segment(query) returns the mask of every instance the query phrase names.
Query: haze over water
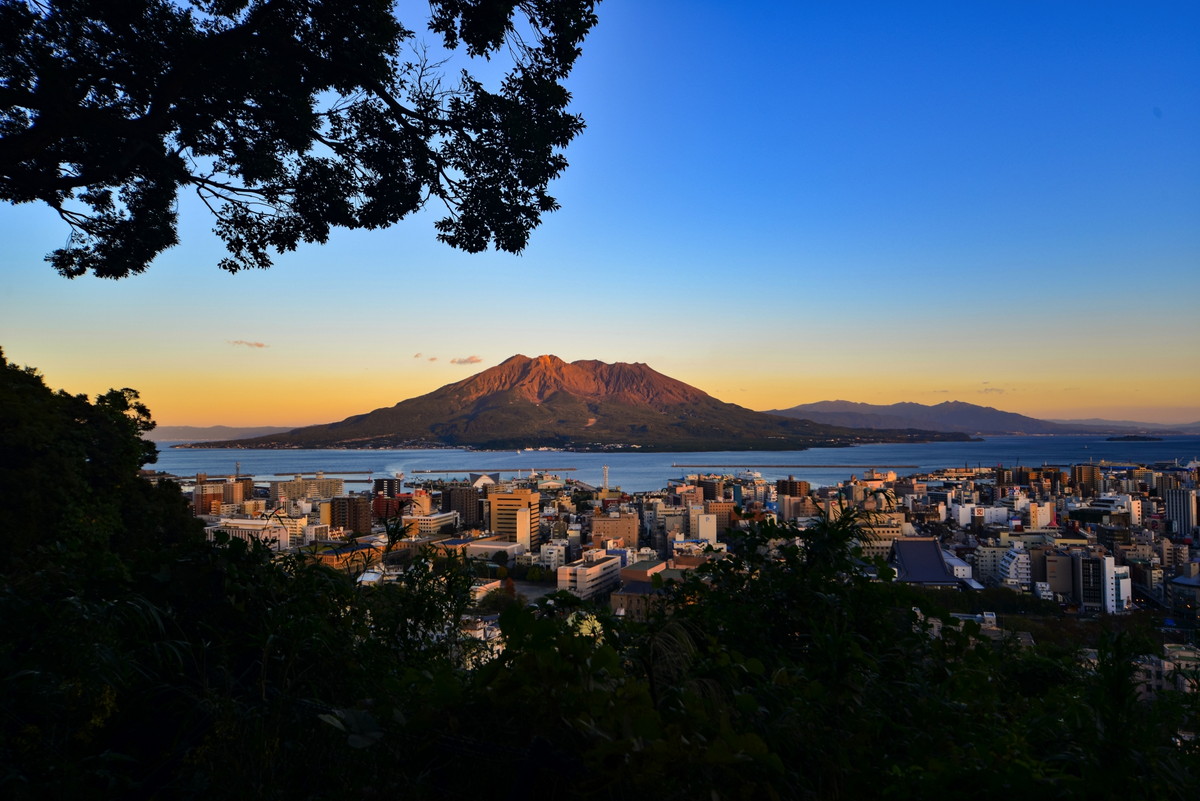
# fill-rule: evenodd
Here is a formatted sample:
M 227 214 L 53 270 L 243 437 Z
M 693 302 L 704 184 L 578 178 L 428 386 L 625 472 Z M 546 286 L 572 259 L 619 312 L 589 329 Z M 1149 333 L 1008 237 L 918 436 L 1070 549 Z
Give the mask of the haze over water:
M 598 486 L 603 481 L 603 466 L 608 465 L 610 484 L 631 492 L 656 490 L 665 487 L 669 479 L 696 472 L 735 473 L 750 468 L 770 481 L 792 475 L 818 486 L 834 484 L 873 467 L 882 471 L 892 469 L 900 475 L 958 466 L 1069 464 L 1092 461 L 1147 463 L 1177 460 L 1184 463 L 1200 456 L 1200 436 L 1166 437 L 1156 442 L 1109 442 L 1103 436 L 1057 437 L 999 436 L 976 442 L 947 442 L 916 444 L 872 444 L 843 448 L 817 448 L 804 451 L 739 451 L 733 452 L 585 453 L 561 451 L 473 451 L 454 449 L 418 450 L 323 450 L 173 449 L 161 442 L 158 462 L 150 467 L 187 478 L 200 471 L 214 477 L 233 474 L 239 461 L 241 473 L 253 475 L 260 481 L 321 470 L 330 475 L 368 471 L 377 479 L 403 472 L 410 481 L 423 477 L 417 470 L 459 470 L 479 472 L 516 469 L 554 472 L 569 467 L 577 470 L 558 474 Z M 856 465 L 852 468 L 806 467 L 802 465 Z M 454 478 L 454 474 L 430 473 L 428 478 Z M 347 490 L 365 489 L 367 484 L 349 484 Z M 367 474 L 346 477 L 366 480 Z M 792 467 L 767 467 L 763 465 L 796 465 Z M 672 467 L 676 464 L 707 467 Z

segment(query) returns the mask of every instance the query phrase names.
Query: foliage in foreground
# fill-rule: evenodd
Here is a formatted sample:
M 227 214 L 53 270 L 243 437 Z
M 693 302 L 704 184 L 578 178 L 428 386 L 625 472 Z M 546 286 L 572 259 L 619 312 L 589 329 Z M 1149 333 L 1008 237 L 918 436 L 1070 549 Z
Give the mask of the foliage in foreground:
M 583 129 L 583 120 L 567 110 L 571 97 L 564 84 L 596 19 L 593 0 L 430 0 L 426 15 L 391 0 L 155 0 L 27 2 L 0 0 L 0 203 L 46 203 L 71 227 L 67 243 L 46 258 L 61 275 L 118 278 L 142 272 L 162 252 L 178 243 L 178 195 L 192 192 L 214 217 L 214 231 L 229 251 L 218 265 L 230 271 L 271 266 L 272 254 L 327 241 L 332 230 L 385 228 L 426 208 L 431 200 L 447 213 L 434 223 L 439 241 L 472 253 L 494 248 L 519 253 L 543 215 L 559 207 L 547 189 L 568 165 L 562 151 Z
M 94 401 L 48 391 L 37 374 L 0 363 L 0 512 L 6 522 L 0 590 L 0 791 L 12 798 L 410 797 L 719 798 L 924 798 L 966 788 L 979 798 L 1058 797 L 1192 798 L 1199 786 L 1200 754 L 1176 732 L 1197 730 L 1197 695 L 1137 703 L 1130 661 L 1143 647 L 1125 634 L 1104 640 L 1094 670 L 1069 657 L 978 643 L 968 626 L 933 638 L 910 614 L 914 597 L 898 586 L 866 581 L 854 568 L 854 516 L 824 523 L 799 548 L 788 529 L 761 528 L 735 541 L 732 555 L 668 588 L 669 610 L 645 625 L 614 619 L 561 593 L 535 607 L 501 604 L 505 650 L 491 658 L 456 623 L 469 604 L 469 580 L 460 570 L 434 570 L 419 560 L 398 584 L 363 590 L 347 575 L 238 543 L 204 543 L 176 488 L 152 488 L 135 475 L 148 452 L 137 436 L 150 422 L 132 392 L 109 393 Z

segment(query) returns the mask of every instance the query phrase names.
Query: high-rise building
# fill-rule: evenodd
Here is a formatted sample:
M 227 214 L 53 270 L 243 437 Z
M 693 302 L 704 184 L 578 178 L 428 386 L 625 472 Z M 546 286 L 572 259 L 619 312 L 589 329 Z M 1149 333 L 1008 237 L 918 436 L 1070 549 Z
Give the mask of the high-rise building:
M 453 511 L 458 512 L 461 523 L 464 527 L 473 528 L 481 525 L 483 518 L 479 492 L 474 486 L 452 486 L 442 489 L 442 511 Z
M 504 536 L 508 541 L 520 543 L 529 551 L 539 535 L 540 517 L 540 493 L 527 489 L 515 489 L 508 492 L 495 492 L 488 495 L 490 527 L 494 533 Z
M 735 505 L 733 502 L 725 501 L 706 501 L 704 505 L 704 513 L 716 516 L 716 525 L 718 534 L 723 534 L 731 527 Z
M 349 496 L 347 497 L 335 497 L 330 500 L 330 515 L 329 526 L 336 528 L 340 528 L 358 535 L 370 534 L 372 523 L 372 510 L 370 500 L 367 496 Z
M 1169 491 L 1180 487 L 1180 481 L 1177 475 L 1167 472 L 1155 474 L 1155 494 L 1164 499 Z
M 1076 599 L 1084 609 L 1114 614 L 1126 611 L 1130 606 L 1132 595 L 1132 586 L 1128 566 L 1116 566 L 1114 556 L 1093 556 L 1078 552 L 1073 555 Z
M 224 485 L 215 482 L 196 483 L 193 492 L 193 513 L 198 516 L 203 515 L 211 515 L 218 512 L 214 512 L 214 503 L 218 509 L 224 501 Z
M 1165 516 L 1173 524 L 1173 533 L 1177 536 L 1192 536 L 1198 523 L 1198 493 L 1196 489 L 1176 488 L 1167 490 L 1164 498 L 1165 504 Z
M 382 494 L 387 497 L 392 498 L 404 493 L 404 479 L 397 477 L 395 478 L 378 478 L 373 480 L 373 494 L 376 495 Z
M 787 479 L 777 480 L 776 485 L 777 495 L 785 495 L 793 497 L 801 497 L 808 496 L 811 491 L 811 486 L 810 482 L 802 480 L 797 480 L 793 475 L 789 475 Z
M 1103 482 L 1101 469 L 1098 465 L 1090 464 L 1076 464 L 1071 466 L 1071 482 L 1082 497 L 1092 497 L 1099 496 L 1103 489 Z

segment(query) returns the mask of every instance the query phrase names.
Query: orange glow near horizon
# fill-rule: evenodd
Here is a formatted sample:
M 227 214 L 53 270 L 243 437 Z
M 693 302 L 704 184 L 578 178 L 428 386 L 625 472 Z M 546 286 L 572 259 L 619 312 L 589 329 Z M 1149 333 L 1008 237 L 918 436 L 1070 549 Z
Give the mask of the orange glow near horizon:
M 1147 393 L 1145 398 L 1107 386 L 1019 387 L 974 383 L 931 388 L 897 379 L 885 381 L 843 377 L 837 379 L 757 382 L 750 375 L 732 378 L 726 373 L 706 379 L 702 376 L 680 378 L 720 400 L 757 410 L 779 409 L 825 400 L 841 400 L 882 405 L 905 402 L 933 405 L 947 401 L 960 401 L 1043 419 L 1069 419 L 1100 418 L 1164 423 L 1188 423 L 1200 420 L 1200 409 L 1187 401 L 1200 396 L 1198 381 L 1179 381 L 1172 392 Z M 140 387 L 142 398 L 162 425 L 299 426 L 332 422 L 386 407 L 430 392 L 451 381 L 425 375 L 412 377 L 325 375 L 321 377 L 288 375 L 274 377 L 236 374 L 211 381 L 154 378 Z
M 975 368 L 952 372 L 920 364 L 920 369 L 875 363 L 865 374 L 849 364 L 786 367 L 725 369 L 718 358 L 690 360 L 603 354 L 601 361 L 646 361 L 652 369 L 693 386 L 722 401 L 761 411 L 827 400 L 841 400 L 880 405 L 909 402 L 933 405 L 947 401 L 960 401 L 1043 419 L 1074 419 L 1099 418 L 1169 424 L 1200 421 L 1200 374 L 1177 376 L 1170 384 L 1159 381 L 1116 381 L 1106 374 L 1099 380 L 1078 374 L 1035 380 L 1022 375 Z M 73 354 L 65 358 L 43 358 L 41 364 L 48 386 L 93 396 L 112 387 L 133 387 L 160 425 L 300 426 L 333 422 L 417 397 L 500 363 L 506 356 L 464 365 L 413 359 L 410 354 L 389 366 L 347 359 L 335 367 L 307 366 L 301 363 L 259 367 L 173 361 L 143 365 L 132 358 L 115 365 L 93 362 Z M 26 363 L 19 353 L 6 354 L 17 364 Z M 540 355 L 542 351 L 526 348 L 527 355 Z

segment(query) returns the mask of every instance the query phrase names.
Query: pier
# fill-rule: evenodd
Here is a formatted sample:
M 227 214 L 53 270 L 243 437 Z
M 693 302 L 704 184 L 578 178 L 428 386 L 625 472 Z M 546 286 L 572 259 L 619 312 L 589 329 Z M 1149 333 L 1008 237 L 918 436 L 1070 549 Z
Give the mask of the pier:
M 546 468 L 532 467 L 522 467 L 520 468 L 481 468 L 459 469 L 424 469 L 410 471 L 414 474 L 449 474 L 472 473 L 522 473 L 532 471 L 540 473 L 576 472 L 579 468 L 569 467 Z
M 689 464 L 673 463 L 672 468 L 741 468 L 745 469 L 754 468 L 785 469 L 815 468 L 826 469 L 861 469 L 884 468 L 918 468 L 920 465 L 910 464 L 863 464 L 859 465 L 851 464 L 748 464 L 744 463 L 732 464 Z

